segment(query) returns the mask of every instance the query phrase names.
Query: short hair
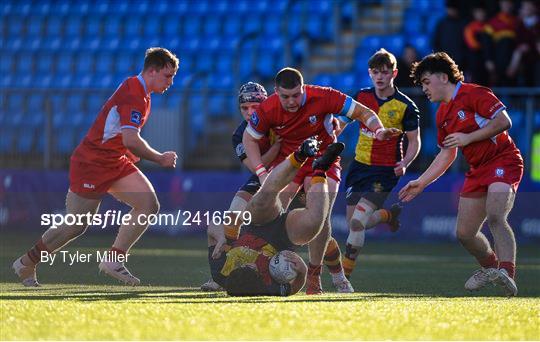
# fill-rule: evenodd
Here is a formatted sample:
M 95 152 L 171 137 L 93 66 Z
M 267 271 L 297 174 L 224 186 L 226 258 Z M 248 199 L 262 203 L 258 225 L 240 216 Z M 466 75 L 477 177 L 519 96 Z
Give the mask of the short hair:
M 397 69 L 397 60 L 395 56 L 384 48 L 382 48 L 376 52 L 372 55 L 368 61 L 368 67 L 371 69 L 380 69 L 385 66 L 389 69 L 393 70 Z
M 250 296 L 265 295 L 267 291 L 262 277 L 257 270 L 245 265 L 244 266 L 234 269 L 227 278 L 225 285 L 226 292 L 230 296 Z
M 167 65 L 173 67 L 176 71 L 179 66 L 179 60 L 173 53 L 168 50 L 164 48 L 158 47 L 153 47 L 148 49 L 147 48 L 145 55 L 143 71 L 145 71 L 151 68 L 155 68 L 158 72 Z
M 303 85 L 304 83 L 302 74 L 296 69 L 287 67 L 280 70 L 277 74 L 275 78 L 275 83 L 276 87 L 279 87 L 287 89 L 293 89 L 299 85 Z
M 420 85 L 421 81 L 422 75 L 427 72 L 432 74 L 437 73 L 443 73 L 447 75 L 450 82 L 455 84 L 464 80 L 463 72 L 459 70 L 458 66 L 452 58 L 446 52 L 435 52 L 437 53 L 432 53 L 426 56 L 419 62 L 415 62 L 412 64 L 410 77 L 413 78 L 414 83 Z

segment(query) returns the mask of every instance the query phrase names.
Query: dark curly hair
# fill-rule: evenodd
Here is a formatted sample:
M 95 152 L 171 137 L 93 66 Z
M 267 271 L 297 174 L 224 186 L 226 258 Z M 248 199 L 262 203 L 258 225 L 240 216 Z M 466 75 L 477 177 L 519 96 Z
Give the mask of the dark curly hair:
M 463 72 L 459 70 L 458 66 L 448 54 L 444 52 L 435 52 L 437 53 L 432 53 L 426 56 L 419 62 L 414 62 L 412 66 L 410 76 L 413 80 L 415 84 L 420 85 L 421 81 L 422 75 L 427 72 L 431 74 L 438 73 L 443 73 L 447 75 L 450 82 L 455 84 L 460 81 L 464 80 Z
M 262 278 L 258 271 L 248 266 L 243 266 L 233 270 L 227 278 L 225 286 L 226 291 L 229 296 L 249 296 L 266 295 L 267 293 L 266 287 Z

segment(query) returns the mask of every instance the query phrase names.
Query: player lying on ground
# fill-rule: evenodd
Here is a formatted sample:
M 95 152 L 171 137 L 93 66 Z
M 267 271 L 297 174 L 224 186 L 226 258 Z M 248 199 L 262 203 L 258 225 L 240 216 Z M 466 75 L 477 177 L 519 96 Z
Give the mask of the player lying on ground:
M 459 147 L 471 169 L 466 174 L 459 202 L 456 231 L 457 237 L 465 249 L 474 256 L 482 268 L 474 273 L 465 284 L 466 290 L 479 290 L 491 282 L 502 286 L 508 296 L 515 296 L 518 289 L 514 280 L 515 272 L 516 243 L 512 228 L 508 225 L 507 217 L 513 206 L 515 195 L 523 173 L 523 158 L 508 133 L 511 123 L 504 104 L 496 97 L 490 89 L 475 84 L 463 83 L 463 74 L 453 60 L 446 53 L 440 52 L 426 56 L 420 62 L 413 64 L 411 75 L 416 83 L 421 85 L 430 102 L 441 102 L 436 114 L 436 120 L 438 131 L 438 144 L 441 150 L 427 170 L 417 179 L 410 182 L 400 190 L 399 196 L 405 203 L 412 200 L 447 170 L 456 158 Z M 494 250 L 481 230 L 486 219 L 494 240 Z
M 244 120 L 236 130 L 232 137 L 233 147 L 237 156 L 240 160 L 253 174 L 237 192 L 234 197 L 230 205 L 229 211 L 243 211 L 251 198 L 261 187 L 258 176 L 256 175 L 254 166 L 250 164 L 246 156 L 244 147 L 242 143 L 242 137 L 251 116 L 258 108 L 260 103 L 267 98 L 267 93 L 262 85 L 252 82 L 248 82 L 240 87 L 238 99 L 239 101 L 240 112 Z M 333 283 L 338 292 L 342 292 L 349 293 L 354 291 L 348 280 L 343 275 L 343 269 L 341 265 L 341 254 L 336 240 L 332 238 L 325 253 L 324 262 L 327 266 L 332 276 Z M 267 135 L 257 141 L 261 150 L 263 163 L 267 168 L 274 159 L 279 151 L 281 139 L 270 130 Z M 237 239 L 240 231 L 240 220 L 233 219 L 232 222 L 239 222 L 235 225 L 214 226 L 214 225 L 209 226 L 209 232 L 218 227 L 225 230 L 225 235 L 230 244 Z M 201 290 L 206 291 L 219 291 L 224 289 L 221 286 L 211 279 L 201 286 Z M 208 246 L 214 245 L 215 241 L 209 233 L 208 236 Z M 300 206 L 305 206 L 305 202 L 297 201 Z
M 131 274 L 120 260 L 124 260 L 129 251 L 148 227 L 139 223 L 139 216 L 159 213 L 159 203 L 152 185 L 146 177 L 134 164 L 141 158 L 152 161 L 164 167 L 176 167 L 177 154 L 172 151 L 161 153 L 153 149 L 140 135 L 140 131 L 146 122 L 150 111 L 150 94 L 156 92 L 162 94 L 171 86 L 179 64 L 177 57 L 164 48 L 151 48 L 146 51 L 143 70 L 138 76 L 131 77 L 124 81 L 107 101 L 101 110 L 86 136 L 72 154 L 70 164 L 70 185 L 66 200 L 67 214 L 96 214 L 103 196 L 108 193 L 118 200 L 131 206 L 131 220 L 120 226 L 119 231 L 110 251 L 112 258 L 99 264 L 99 270 L 129 285 L 138 285 L 141 281 Z M 62 225 L 56 228 L 49 228 L 35 246 L 13 263 L 13 269 L 25 286 L 39 286 L 36 275 L 36 266 L 40 261 L 42 253 L 54 253 L 85 232 L 89 224 L 86 222 L 81 225 Z
M 373 111 L 344 94 L 334 89 L 304 84 L 302 75 L 298 70 L 291 68 L 284 68 L 278 72 L 275 78 L 275 93 L 262 103 L 256 113 L 252 115 L 249 124 L 244 133 L 243 141 L 247 157 L 252 165 L 256 165 L 256 172 L 262 183 L 267 175 L 267 171 L 261 160 L 261 155 L 257 140 L 262 138 L 271 129 L 282 138 L 280 153 L 273 163 L 272 167 L 281 162 L 301 144 L 307 138 L 315 136 L 322 141 L 321 152 L 325 150 L 328 145 L 336 141 L 332 125 L 333 113 L 362 121 L 375 135 L 377 139 L 387 139 L 402 132 L 393 128 L 386 129 Z M 331 235 L 330 216 L 339 185 L 341 168 L 337 159 L 328 172 L 328 183 L 330 195 L 330 210 L 324 218 L 322 233 L 309 244 L 309 261 L 307 294 L 318 294 L 322 293 L 320 276 L 324 253 Z M 293 181 L 282 193 L 281 201 L 286 208 L 302 183 L 308 192 L 314 171 L 308 161 L 298 173 L 298 180 Z
M 318 142 L 313 139 L 308 139 L 302 143 L 299 149 L 275 167 L 264 181 L 261 188 L 253 197 L 245 209 L 251 214 L 251 223 L 242 228 L 240 237 L 229 250 L 224 235 L 219 235 L 221 230 L 217 229 L 214 238 L 217 244 L 209 248 L 209 261 L 211 265 L 213 279 L 227 290 L 230 295 L 288 295 L 296 293 L 303 287 L 306 278 L 305 265 L 296 258 L 293 268 L 299 273 L 290 283 L 280 284 L 273 280 L 268 269 L 270 258 L 278 251 L 292 249 L 296 246 L 307 244 L 320 233 L 324 217 L 329 213 L 329 199 L 326 173 L 342 151 L 344 146 L 341 142 L 330 145 L 322 156 L 313 161 L 314 174 L 311 187 L 306 195 L 306 207 L 286 212 L 279 199 L 279 194 L 291 181 L 307 159 L 314 156 L 318 150 Z
M 399 222 L 398 217 L 402 208 L 397 204 L 392 205 L 390 209 L 384 209 L 383 206 L 388 196 L 408 167 L 418 155 L 420 148 L 419 112 L 415 103 L 396 88 L 393 82 L 398 73 L 396 57 L 383 48 L 370 57 L 368 64 L 368 70 L 373 86 L 359 91 L 355 97 L 357 101 L 373 110 L 385 126 L 403 130 L 405 134 L 386 140 L 377 140 L 367 127 L 361 122 L 355 158 L 351 163 L 346 178 L 346 199 L 347 203 L 346 216 L 350 231 L 347 239 L 346 250 L 343 261 L 346 277 L 350 276 L 355 266 L 357 258 L 365 243 L 365 230 L 375 227 L 379 223 L 389 223 L 393 233 L 399 229 Z M 403 135 L 407 136 L 408 143 L 405 156 L 402 151 Z M 346 124 L 353 121 L 345 117 L 340 117 Z

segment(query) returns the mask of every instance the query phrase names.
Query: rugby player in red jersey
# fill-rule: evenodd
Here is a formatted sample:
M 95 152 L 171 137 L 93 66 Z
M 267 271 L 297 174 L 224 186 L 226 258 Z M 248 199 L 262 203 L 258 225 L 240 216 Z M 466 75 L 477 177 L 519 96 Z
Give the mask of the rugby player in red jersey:
M 344 94 L 334 89 L 304 84 L 302 75 L 298 70 L 291 68 L 284 68 L 277 73 L 275 80 L 275 93 L 262 103 L 257 111 L 251 116 L 249 124 L 244 133 L 243 141 L 247 156 L 252 165 L 256 165 L 255 171 L 262 184 L 267 175 L 267 170 L 262 162 L 259 147 L 257 140 L 262 138 L 271 129 L 282 138 L 280 152 L 272 165 L 276 165 L 296 150 L 305 139 L 315 136 L 322 142 L 321 151 L 324 152 L 327 146 L 336 141 L 333 124 L 333 114 L 344 116 L 354 120 L 359 120 L 364 123 L 377 139 L 382 140 L 401 134 L 400 130 L 394 128 L 386 129 L 373 111 Z M 331 210 L 328 212 L 320 233 L 309 245 L 310 264 L 309 262 L 307 294 L 322 294 L 320 275 L 323 256 L 331 234 L 330 221 Z M 307 162 L 300 170 L 293 183 L 282 191 L 281 201 L 286 208 L 301 184 L 309 191 L 310 181 L 312 171 L 311 163 Z M 327 172 L 331 209 L 335 200 L 340 180 L 340 170 L 338 159 Z
M 141 129 L 147 121 L 150 113 L 151 93 L 164 93 L 172 84 L 179 65 L 178 58 L 165 48 L 151 48 L 146 51 L 143 70 L 139 75 L 127 78 L 106 102 L 85 137 L 72 154 L 70 164 L 70 185 L 66 200 L 67 214 L 95 214 L 98 210 L 102 197 L 107 193 L 131 207 L 131 219 L 120 227 L 109 254 L 112 257 L 99 264 L 99 270 L 129 285 L 138 285 L 141 281 L 131 274 L 120 260 L 125 260 L 130 249 L 149 226 L 141 223 L 146 220 L 139 220 L 139 216 L 159 213 L 159 203 L 152 185 L 146 177 L 134 164 L 141 158 L 154 162 L 163 167 L 175 167 L 177 156 L 175 152 L 169 151 L 161 153 L 152 148 L 140 135 Z M 55 228 L 49 228 L 29 251 L 13 262 L 14 271 L 25 286 L 39 286 L 36 275 L 36 266 L 40 262 L 42 254 L 54 253 L 85 232 L 89 222 L 85 219 L 83 224 L 68 225 L 64 224 Z
M 508 296 L 515 296 L 518 290 L 514 280 L 515 272 L 516 243 L 512 229 L 508 223 L 507 217 L 513 206 L 515 195 L 523 174 L 523 161 L 520 152 L 508 134 L 511 123 L 504 104 L 496 97 L 490 89 L 475 84 L 463 83 L 463 74 L 450 56 L 443 52 L 429 54 L 413 66 L 411 74 L 417 84 L 421 84 L 422 89 L 431 102 L 441 102 L 436 114 L 436 122 L 438 133 L 438 144 L 441 150 L 427 170 L 417 179 L 410 182 L 402 188 L 399 194 L 401 200 L 407 202 L 413 199 L 447 170 L 456 158 L 459 147 L 471 169 L 466 174 L 459 202 L 456 231 L 457 237 L 466 250 L 476 258 L 481 267 L 464 283 L 467 290 L 478 290 L 490 283 L 500 285 Z M 486 237 L 480 230 L 486 219 L 494 240 L 494 249 Z

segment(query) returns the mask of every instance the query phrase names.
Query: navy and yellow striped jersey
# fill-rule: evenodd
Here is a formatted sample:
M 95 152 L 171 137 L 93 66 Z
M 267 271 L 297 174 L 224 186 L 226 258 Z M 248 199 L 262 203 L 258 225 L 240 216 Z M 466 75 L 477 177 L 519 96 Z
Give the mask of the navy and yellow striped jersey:
M 395 94 L 383 100 L 378 98 L 373 87 L 360 90 L 355 96 L 356 101 L 370 108 L 376 113 L 383 124 L 386 128 L 395 127 L 405 132 L 417 130 L 419 126 L 419 110 L 414 102 L 396 88 Z M 385 166 L 393 166 L 403 158 L 402 144 L 403 140 L 403 135 L 389 140 L 381 141 L 375 139 L 374 132 L 371 132 L 368 127 L 360 122 L 360 130 L 355 152 L 355 160 L 366 165 Z

